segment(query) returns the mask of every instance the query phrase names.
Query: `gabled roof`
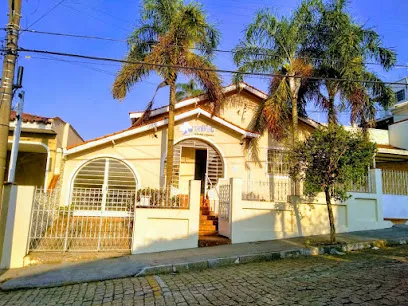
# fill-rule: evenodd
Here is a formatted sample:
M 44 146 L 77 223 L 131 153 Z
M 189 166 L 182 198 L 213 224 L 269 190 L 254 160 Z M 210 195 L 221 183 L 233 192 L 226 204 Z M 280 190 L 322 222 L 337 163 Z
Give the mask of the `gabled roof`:
M 223 88 L 223 93 L 226 94 L 236 91 L 240 91 L 243 90 L 254 95 L 263 100 L 269 96 L 266 93 L 244 82 L 240 82 L 238 85 L 232 84 Z M 207 98 L 206 94 L 202 94 L 195 97 L 185 99 L 176 103 L 175 108 L 176 110 L 187 106 L 195 104 L 196 105 L 200 102 L 205 101 Z M 167 113 L 169 110 L 169 105 L 161 107 L 151 110 L 150 117 L 152 117 Z M 299 117 L 299 120 L 317 129 L 321 124 L 309 118 L 305 117 Z M 130 112 L 129 116 L 133 124 L 139 118 L 143 115 L 144 111 L 138 111 L 136 112 Z
M 127 129 L 84 142 L 67 148 L 64 152 L 65 155 L 70 155 L 85 150 L 123 138 L 135 135 L 159 128 L 159 127 L 166 126 L 169 118 L 162 116 L 155 118 L 153 118 L 140 126 L 133 126 Z M 212 115 L 207 110 L 197 107 L 179 113 L 175 115 L 175 122 L 179 121 L 195 115 L 198 116 L 203 115 L 203 116 L 220 124 L 227 128 L 240 134 L 244 137 L 252 138 L 256 138 L 260 136 L 260 134 L 255 132 L 246 130 L 220 117 Z
M 227 86 L 223 88 L 223 93 L 226 94 L 239 90 L 244 90 L 262 99 L 266 99 L 268 95 L 264 92 L 244 82 L 240 82 L 239 85 L 234 84 Z M 195 97 L 187 98 L 176 103 L 175 109 L 179 109 L 189 105 L 196 104 L 207 99 L 207 94 L 202 94 Z M 153 117 L 165 113 L 169 112 L 169 105 L 161 107 L 151 110 L 150 116 Z M 134 112 L 129 112 L 129 116 L 134 124 L 134 119 L 138 119 L 143 115 L 144 111 L 138 111 Z

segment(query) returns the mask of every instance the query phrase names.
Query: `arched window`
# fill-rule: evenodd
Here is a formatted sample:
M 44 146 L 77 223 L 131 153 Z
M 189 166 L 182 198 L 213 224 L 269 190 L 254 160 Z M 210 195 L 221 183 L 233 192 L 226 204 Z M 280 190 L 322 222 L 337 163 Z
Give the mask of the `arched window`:
M 122 161 L 112 158 L 98 158 L 88 162 L 78 170 L 73 180 L 71 202 L 75 210 L 84 210 L 121 211 L 128 210 L 134 198 L 137 183 L 136 178 L 132 170 Z

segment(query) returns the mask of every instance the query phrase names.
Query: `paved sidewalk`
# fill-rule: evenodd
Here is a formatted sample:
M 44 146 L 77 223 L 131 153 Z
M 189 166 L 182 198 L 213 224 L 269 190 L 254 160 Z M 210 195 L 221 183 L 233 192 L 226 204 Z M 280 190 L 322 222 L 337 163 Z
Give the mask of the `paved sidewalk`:
M 331 251 L 331 248 L 306 248 L 304 242 L 311 237 L 303 237 L 261 242 L 247 243 L 181 250 L 135 255 L 129 255 L 115 258 L 103 259 L 79 263 L 70 263 L 34 266 L 17 269 L 11 269 L 0 275 L 1 290 L 9 290 L 25 288 L 40 288 L 60 286 L 71 284 L 153 274 L 179 272 L 196 269 L 201 269 L 281 258 L 302 255 L 315 255 Z M 338 234 L 337 239 L 344 244 L 340 249 L 347 251 L 371 247 L 374 244 L 380 246 L 390 244 L 407 243 L 408 237 L 408 226 L 395 226 L 391 228 L 379 230 L 354 232 L 343 234 Z M 327 239 L 326 235 L 312 236 L 313 241 Z

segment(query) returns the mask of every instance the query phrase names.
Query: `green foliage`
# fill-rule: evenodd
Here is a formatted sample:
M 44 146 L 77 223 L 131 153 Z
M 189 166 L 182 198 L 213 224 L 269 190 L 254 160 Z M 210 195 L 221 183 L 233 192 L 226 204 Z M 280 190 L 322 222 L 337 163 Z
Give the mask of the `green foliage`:
M 215 49 L 219 42 L 219 32 L 212 24 L 207 21 L 207 17 L 200 4 L 195 2 L 185 3 L 180 0 L 143 0 L 140 25 L 131 35 L 128 39 L 129 52 L 126 57 L 126 61 L 140 61 L 150 64 L 135 64 L 127 63 L 123 65 L 114 82 L 112 89 L 113 98 L 123 100 L 130 89 L 138 82 L 148 77 L 151 73 L 155 72 L 164 80 L 159 87 L 175 84 L 178 74 L 183 74 L 195 80 L 208 95 L 210 101 L 216 104 L 222 99 L 222 91 L 221 80 L 217 73 L 213 71 L 195 70 L 163 66 L 168 65 L 184 67 L 198 67 L 212 70 L 216 68 L 211 62 Z
M 303 181 L 305 188 L 304 192 L 306 196 L 314 196 L 319 192 L 328 191 L 330 198 L 342 201 L 347 200 L 347 192 L 350 188 L 353 182 L 357 182 L 362 177 L 367 175 L 368 168 L 372 163 L 375 151 L 375 144 L 369 141 L 361 131 L 355 132 L 346 131 L 342 126 L 331 126 L 317 129 L 306 141 L 297 143 L 291 155 L 292 164 L 291 171 L 291 175 L 294 179 Z
M 193 79 L 186 83 L 179 83 L 176 85 L 177 89 L 176 96 L 176 100 L 179 101 L 188 98 L 197 96 L 204 93 L 204 90 L 201 89 Z
M 308 42 L 308 34 L 315 25 L 315 19 L 312 10 L 307 8 L 315 4 L 315 0 L 304 0 L 291 17 L 279 17 L 267 9 L 260 10 L 255 16 L 253 22 L 248 25 L 242 38 L 234 50 L 234 61 L 238 67 L 238 72 L 234 77 L 234 83 L 242 81 L 244 77 L 244 72 L 271 73 L 282 75 L 272 78 L 269 86 L 268 97 L 260 106 L 248 129 L 262 133 L 266 130 L 277 139 L 281 140 L 292 134 L 292 144 L 298 137 L 298 114 L 305 115 L 306 98 L 308 90 L 308 80 L 300 78 L 312 75 L 312 67 L 311 62 L 305 56 L 304 50 Z M 247 145 L 253 160 L 257 160 L 256 139 L 251 139 Z M 287 124 L 291 118 L 292 124 Z
M 315 70 L 314 74 L 327 79 L 319 81 L 314 94 L 314 99 L 319 107 L 328 111 L 328 118 L 330 123 L 337 123 L 337 112 L 347 108 L 351 110 L 350 122 L 364 124 L 374 121 L 376 104 L 386 108 L 392 106 L 395 102 L 395 98 L 390 87 L 385 84 L 372 72 L 366 67 L 365 62 L 377 62 L 383 69 L 388 70 L 394 66 L 396 61 L 396 53 L 391 49 L 384 47 L 379 34 L 373 30 L 357 23 L 348 12 L 349 1 L 341 0 L 316 0 L 313 6 L 308 7 L 316 20 L 316 26 L 310 29 L 308 33 L 308 43 L 305 52 L 309 56 L 316 59 L 314 63 Z M 367 83 L 353 82 L 350 80 L 365 80 L 374 81 L 377 83 L 365 82 Z

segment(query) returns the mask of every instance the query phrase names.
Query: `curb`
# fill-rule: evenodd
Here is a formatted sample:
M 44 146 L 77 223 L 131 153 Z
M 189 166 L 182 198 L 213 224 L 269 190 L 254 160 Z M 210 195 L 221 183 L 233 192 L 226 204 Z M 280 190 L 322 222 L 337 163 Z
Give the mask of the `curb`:
M 191 271 L 197 271 L 201 270 L 221 267 L 234 266 L 234 265 L 269 261 L 288 258 L 293 258 L 303 256 L 314 256 L 328 254 L 340 255 L 340 252 L 348 252 L 372 248 L 373 247 L 381 248 L 387 246 L 391 246 L 404 245 L 408 243 L 408 237 L 396 239 L 376 240 L 342 244 L 317 247 L 308 247 L 282 251 L 261 253 L 237 256 L 223 257 L 199 261 L 153 266 L 148 266 L 142 269 L 135 277 L 138 277 L 161 274 L 180 273 Z

